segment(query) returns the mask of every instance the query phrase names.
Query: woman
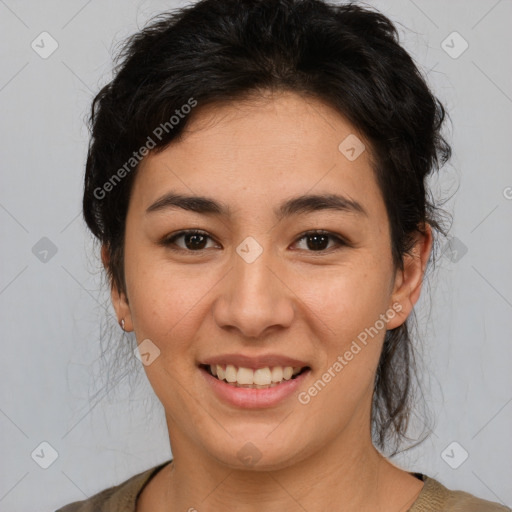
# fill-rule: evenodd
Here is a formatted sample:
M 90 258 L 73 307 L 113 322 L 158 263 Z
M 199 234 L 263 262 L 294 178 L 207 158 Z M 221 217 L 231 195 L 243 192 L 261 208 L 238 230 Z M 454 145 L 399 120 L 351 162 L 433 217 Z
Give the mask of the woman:
M 446 487 L 426 475 L 408 472 L 392 464 L 381 452 L 396 449 L 405 435 L 410 412 L 413 366 L 408 319 L 419 296 L 437 237 L 444 234 L 438 209 L 429 199 L 426 178 L 450 158 L 450 147 L 440 133 L 446 113 L 399 42 L 393 24 L 379 13 L 353 5 L 331 5 L 319 0 L 206 0 L 162 17 L 128 40 L 114 80 L 100 91 L 92 106 L 92 138 L 87 161 L 83 207 L 86 224 L 102 244 L 102 260 L 110 280 L 112 302 L 122 329 L 135 335 L 146 374 L 165 411 L 173 458 L 87 500 L 62 507 L 61 512 L 81 511 L 323 511 L 501 511 L 504 507 Z

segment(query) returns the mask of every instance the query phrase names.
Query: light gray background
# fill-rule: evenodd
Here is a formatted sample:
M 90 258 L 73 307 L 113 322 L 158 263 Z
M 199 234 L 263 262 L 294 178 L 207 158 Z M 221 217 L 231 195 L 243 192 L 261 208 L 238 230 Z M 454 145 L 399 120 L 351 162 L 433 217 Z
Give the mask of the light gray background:
M 143 26 L 150 15 L 187 2 L 159 1 L 47 1 L 0 0 L 1 55 L 0 88 L 2 157 L 1 162 L 0 213 L 1 230 L 0 307 L 2 335 L 0 418 L 0 511 L 51 511 L 72 501 L 85 498 L 171 457 L 162 410 L 143 374 L 134 391 L 122 380 L 108 397 L 101 393 L 101 374 L 96 374 L 100 332 L 108 299 L 100 273 L 100 261 L 80 215 L 83 173 L 88 137 L 84 122 L 93 96 L 110 78 L 112 45 Z M 405 46 L 428 75 L 428 79 L 452 116 L 454 157 L 433 185 L 446 194 L 461 188 L 446 206 L 456 216 L 451 235 L 456 237 L 439 262 L 439 272 L 431 284 L 432 312 L 428 317 L 428 296 L 424 295 L 416 308 L 421 322 L 427 397 L 437 422 L 429 440 L 397 461 L 409 469 L 424 472 L 442 481 L 448 487 L 462 489 L 488 499 L 512 505 L 511 436 L 512 403 L 511 364 L 512 273 L 510 269 L 511 253 L 512 188 L 512 79 L 510 64 L 512 1 L 393 1 L 369 2 L 396 21 Z M 43 30 L 49 32 L 60 47 L 44 60 L 30 46 Z M 48 469 L 42 469 L 30 455 L 45 440 L 58 452 L 58 457 Z M 440 45 L 455 30 L 470 44 L 459 58 L 449 56 Z M 43 236 L 51 240 L 58 251 L 44 263 L 31 250 Z M 452 469 L 440 455 L 446 452 L 453 463 L 462 457 L 464 448 L 470 456 L 458 469 Z M 89 400 L 91 389 L 100 391 L 96 400 Z M 447 42 L 457 50 L 461 41 Z

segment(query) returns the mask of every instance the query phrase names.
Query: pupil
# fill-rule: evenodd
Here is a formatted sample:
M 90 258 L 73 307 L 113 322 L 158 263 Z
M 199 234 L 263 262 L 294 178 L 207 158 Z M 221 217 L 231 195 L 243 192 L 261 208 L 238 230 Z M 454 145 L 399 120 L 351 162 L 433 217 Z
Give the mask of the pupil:
M 325 243 L 328 239 L 327 235 L 319 234 L 313 234 L 315 235 L 311 235 L 307 236 L 308 240 L 314 240 L 313 244 L 308 244 L 308 248 L 311 249 L 317 249 L 321 250 L 325 249 L 327 245 L 324 243 L 320 243 L 321 248 L 320 246 L 319 248 L 318 243 L 319 239 L 323 239 Z
M 188 242 L 190 239 L 194 239 L 197 243 L 197 238 L 203 238 L 203 244 L 199 243 L 199 246 L 196 242 L 192 242 L 192 248 L 197 249 L 202 249 L 204 245 L 204 235 L 198 234 L 186 234 L 185 237 L 187 248 L 189 244 Z

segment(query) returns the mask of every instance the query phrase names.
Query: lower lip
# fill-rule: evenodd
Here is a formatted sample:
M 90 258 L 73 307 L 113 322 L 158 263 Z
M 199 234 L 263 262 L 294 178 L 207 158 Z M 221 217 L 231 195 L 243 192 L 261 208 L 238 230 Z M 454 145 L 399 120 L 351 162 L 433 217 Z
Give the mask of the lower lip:
M 205 368 L 201 367 L 199 369 L 202 376 L 220 399 L 236 407 L 243 408 L 268 408 L 276 405 L 296 392 L 304 380 L 311 370 L 308 369 L 300 374 L 295 378 L 287 381 L 283 381 L 275 387 L 261 389 L 237 387 L 231 385 L 214 377 Z

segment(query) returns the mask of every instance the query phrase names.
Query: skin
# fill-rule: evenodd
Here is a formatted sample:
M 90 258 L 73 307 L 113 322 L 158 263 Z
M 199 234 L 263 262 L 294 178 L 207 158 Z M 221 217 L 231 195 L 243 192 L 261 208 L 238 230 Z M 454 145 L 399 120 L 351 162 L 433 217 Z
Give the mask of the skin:
M 322 510 L 405 512 L 421 491 L 424 483 L 383 458 L 371 443 L 370 416 L 373 384 L 386 329 L 396 328 L 405 321 L 419 297 L 432 242 L 431 229 L 418 236 L 412 255 L 406 256 L 404 271 L 393 268 L 389 227 L 384 201 L 371 167 L 370 146 L 354 161 L 350 161 L 337 149 L 341 141 L 351 133 L 364 142 L 364 137 L 333 109 L 317 100 L 283 92 L 197 110 L 182 138 L 158 154 L 149 154 L 142 162 L 134 182 L 126 222 L 125 255 L 126 295 L 112 285 L 112 301 L 119 320 L 124 319 L 126 331 L 134 330 L 138 343 L 149 337 L 161 353 L 144 371 L 164 407 L 174 462 L 163 469 L 148 483 L 138 500 L 137 511 L 189 510 L 192 506 L 200 512 L 223 510 L 249 512 L 263 509 L 270 511 Z M 312 370 L 300 390 L 308 390 L 364 330 L 395 304 L 403 309 L 305 406 L 293 395 L 272 408 L 256 410 L 240 409 L 220 401 L 197 373 L 200 359 L 225 353 L 263 354 L 280 353 L 307 361 Z M 291 196 L 335 191 L 362 203 L 369 216 L 324 210 L 276 221 L 272 209 Z M 146 208 L 167 191 L 209 196 L 230 206 L 232 217 L 218 218 L 177 209 L 145 214 Z M 206 230 L 210 237 L 201 257 L 183 237 L 175 241 L 181 253 L 159 244 L 160 240 L 182 229 Z M 350 244 L 336 248 L 335 238 L 322 253 L 299 234 L 319 228 L 348 239 Z M 250 265 L 235 250 L 248 235 L 257 240 L 264 252 Z M 247 467 L 236 455 L 249 440 L 262 454 L 255 466 Z M 106 247 L 101 251 L 105 266 L 109 260 Z

